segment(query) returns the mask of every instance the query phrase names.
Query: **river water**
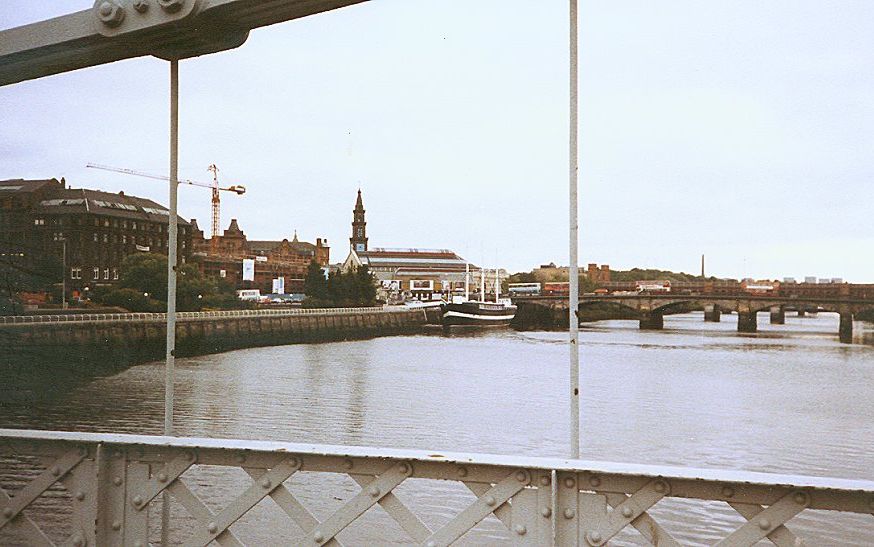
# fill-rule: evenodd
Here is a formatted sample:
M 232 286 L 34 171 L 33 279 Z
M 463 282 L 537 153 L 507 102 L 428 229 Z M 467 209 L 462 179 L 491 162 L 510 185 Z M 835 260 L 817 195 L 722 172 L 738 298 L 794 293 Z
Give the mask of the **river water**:
M 639 331 L 635 321 L 601 321 L 581 328 L 581 454 L 585 459 L 773 472 L 874 480 L 874 335 L 865 323 L 856 322 L 856 344 L 840 344 L 837 339 L 838 316 L 826 313 L 800 318 L 788 315 L 785 325 L 769 325 L 767 314 L 760 314 L 759 333 L 747 336 L 736 332 L 736 315 L 723 316 L 722 323 L 705 323 L 700 313 L 665 317 L 664 331 Z M 370 340 L 258 348 L 177 360 L 176 421 L 178 435 L 256 439 L 540 456 L 567 456 L 567 333 L 498 331 L 377 338 Z M 35 377 L 8 383 L 0 392 L 0 427 L 160 434 L 163 421 L 163 362 L 139 365 L 110 376 L 91 378 Z M 708 543 L 744 521 L 725 504 L 674 504 L 652 514 L 684 543 Z M 848 516 L 828 523 L 821 513 L 807 512 L 794 527 L 814 545 L 874 545 L 874 516 Z M 440 524 L 472 500 L 456 489 L 436 484 L 405 496 L 428 524 Z M 356 491 L 350 481 L 319 482 L 303 481 L 301 498 L 321 519 Z M 346 545 L 403 542 L 405 536 L 386 518 L 376 516 L 345 538 Z M 499 543 L 507 537 L 497 521 L 488 521 L 464 539 L 472 543 Z M 266 544 L 270 540 L 253 525 L 248 531 L 250 542 Z M 618 543 L 637 543 L 641 537 L 629 533 Z M 281 517 L 266 510 L 262 519 Z M 239 476 L 229 484 L 246 485 Z

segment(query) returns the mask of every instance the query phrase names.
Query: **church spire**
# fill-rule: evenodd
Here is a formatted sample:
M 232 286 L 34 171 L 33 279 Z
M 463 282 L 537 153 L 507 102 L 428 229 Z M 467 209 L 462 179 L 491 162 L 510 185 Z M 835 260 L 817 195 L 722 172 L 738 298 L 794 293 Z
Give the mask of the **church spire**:
M 353 211 L 352 234 L 350 241 L 351 246 L 356 252 L 367 251 L 367 245 L 368 239 L 366 236 L 365 210 L 363 204 L 361 190 L 358 189 L 356 204 Z

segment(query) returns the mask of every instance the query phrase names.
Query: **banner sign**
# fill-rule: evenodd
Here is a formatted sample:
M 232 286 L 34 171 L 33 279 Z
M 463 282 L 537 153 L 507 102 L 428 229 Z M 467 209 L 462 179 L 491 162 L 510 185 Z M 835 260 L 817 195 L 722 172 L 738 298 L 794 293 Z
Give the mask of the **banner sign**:
M 242 259 L 242 277 L 243 281 L 254 281 L 255 265 L 255 261 L 252 259 Z

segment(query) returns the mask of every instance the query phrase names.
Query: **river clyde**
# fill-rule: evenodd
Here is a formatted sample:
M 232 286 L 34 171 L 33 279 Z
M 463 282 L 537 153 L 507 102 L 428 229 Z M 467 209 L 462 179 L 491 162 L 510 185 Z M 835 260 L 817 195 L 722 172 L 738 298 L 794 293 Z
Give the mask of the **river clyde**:
M 665 317 L 664 331 L 639 331 L 635 321 L 604 321 L 581 327 L 581 456 L 585 459 L 866 479 L 874 478 L 874 339 L 869 324 L 856 322 L 856 344 L 838 343 L 836 314 L 788 318 L 785 325 L 768 325 L 767 314 L 761 314 L 757 335 L 736 333 L 736 315 L 724 316 L 722 323 L 705 323 L 700 313 Z M 430 335 L 388 337 L 357 341 L 258 348 L 177 360 L 176 431 L 180 435 L 541 456 L 567 455 L 567 333 L 500 331 L 444 334 L 439 330 Z M 92 378 L 65 378 L 47 374 L 6 382 L 0 393 L 1 427 L 160 434 L 163 422 L 163 361 L 135 366 L 117 374 Z M 688 505 L 697 518 L 691 523 L 667 509 L 652 513 L 684 543 L 704 542 L 743 520 L 724 504 Z M 815 544 L 871 544 L 874 540 L 874 518 L 846 516 L 817 533 L 807 530 L 820 517 L 804 514 L 794 527 Z M 437 485 L 414 500 L 448 517 L 467 503 L 457 489 Z M 403 536 L 375 525 L 347 538 L 346 545 L 401 541 Z M 331 509 L 320 498 L 355 493 L 352 486 L 338 484 L 338 492 L 321 492 L 306 480 L 302 487 L 311 487 L 313 512 L 323 515 Z M 468 537 L 471 543 L 499 543 L 504 536 L 499 523 L 491 523 Z M 637 542 L 633 533 L 618 543 Z

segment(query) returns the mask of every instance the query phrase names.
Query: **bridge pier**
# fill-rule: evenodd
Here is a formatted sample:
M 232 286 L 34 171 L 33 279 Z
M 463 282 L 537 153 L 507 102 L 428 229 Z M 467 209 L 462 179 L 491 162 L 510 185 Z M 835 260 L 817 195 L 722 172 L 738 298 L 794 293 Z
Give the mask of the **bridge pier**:
M 704 310 L 704 318 L 705 322 L 721 322 L 721 310 L 718 305 L 705 305 Z
M 785 324 L 785 309 L 781 306 L 772 306 L 770 309 L 770 324 L 776 324 L 781 325 Z
M 664 322 L 662 314 L 657 312 L 644 312 L 640 312 L 639 328 L 642 330 L 662 330 Z
M 738 311 L 738 332 L 751 333 L 757 332 L 757 312 L 742 312 Z
M 849 312 L 840 312 L 839 335 L 839 339 L 841 343 L 852 343 L 853 335 L 853 314 Z

